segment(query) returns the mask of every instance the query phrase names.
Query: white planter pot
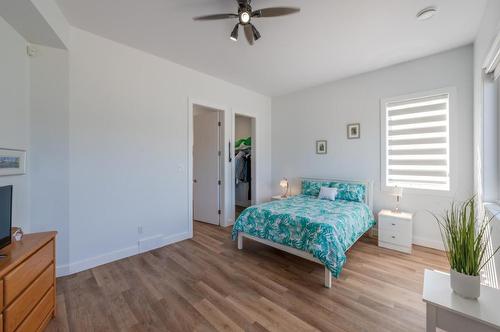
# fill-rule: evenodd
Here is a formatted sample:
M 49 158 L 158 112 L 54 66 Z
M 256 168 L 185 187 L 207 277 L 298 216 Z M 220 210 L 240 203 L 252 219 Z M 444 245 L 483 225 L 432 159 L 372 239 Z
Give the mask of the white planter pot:
M 472 276 L 460 273 L 453 269 L 450 269 L 450 284 L 453 291 L 459 295 L 465 298 L 470 299 L 477 299 L 480 295 L 480 276 Z

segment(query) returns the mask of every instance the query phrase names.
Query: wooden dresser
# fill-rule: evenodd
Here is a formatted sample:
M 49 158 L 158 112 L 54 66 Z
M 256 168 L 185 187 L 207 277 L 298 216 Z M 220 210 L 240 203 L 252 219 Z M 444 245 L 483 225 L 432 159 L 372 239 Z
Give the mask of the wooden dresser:
M 56 290 L 55 265 L 55 242 L 56 232 L 25 234 L 20 242 L 13 241 L 12 244 L 0 250 L 0 254 L 7 254 L 6 258 L 0 258 L 0 306 L 1 310 L 0 319 L 0 332 L 9 331 L 30 332 L 43 331 L 51 319 L 55 316 Z

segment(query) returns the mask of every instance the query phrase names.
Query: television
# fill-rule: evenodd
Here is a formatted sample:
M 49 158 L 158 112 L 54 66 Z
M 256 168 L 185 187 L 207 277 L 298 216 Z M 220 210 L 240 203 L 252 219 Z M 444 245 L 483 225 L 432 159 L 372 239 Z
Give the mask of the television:
M 11 237 L 12 215 L 12 198 L 13 186 L 11 185 L 0 187 L 0 248 L 3 248 L 11 243 Z

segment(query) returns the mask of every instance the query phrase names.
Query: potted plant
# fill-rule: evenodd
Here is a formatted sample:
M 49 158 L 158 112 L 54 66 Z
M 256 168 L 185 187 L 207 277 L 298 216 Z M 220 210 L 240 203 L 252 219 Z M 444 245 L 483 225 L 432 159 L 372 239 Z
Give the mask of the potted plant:
M 490 224 L 494 217 L 489 218 L 485 216 L 481 218 L 476 217 L 476 201 L 474 196 L 462 204 L 452 203 L 450 209 L 446 211 L 442 217 L 435 217 L 439 225 L 447 256 L 451 268 L 450 275 L 450 281 L 451 287 L 455 293 L 465 298 L 476 299 L 480 296 L 480 272 L 485 265 L 489 262 L 500 248 L 500 247 L 495 250 L 488 250 L 490 245 Z

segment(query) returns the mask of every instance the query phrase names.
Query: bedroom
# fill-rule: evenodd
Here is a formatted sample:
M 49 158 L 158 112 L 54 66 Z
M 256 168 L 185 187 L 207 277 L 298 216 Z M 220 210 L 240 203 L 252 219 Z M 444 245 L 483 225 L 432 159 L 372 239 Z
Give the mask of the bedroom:
M 236 41 L 229 40 L 238 18 L 195 22 L 192 17 L 237 11 L 241 3 L 232 0 L 194 1 L 149 0 L 138 5 L 135 1 L 20 0 L 0 3 L 0 34 L 3 45 L 0 57 L 0 157 L 20 158 L 23 170 L 9 174 L 0 169 L 0 187 L 13 186 L 11 223 L 25 232 L 25 241 L 34 233 L 57 231 L 55 257 L 51 262 L 56 274 L 54 319 L 43 321 L 48 330 L 322 330 L 357 331 L 361 330 L 422 331 L 431 317 L 423 300 L 425 268 L 450 272 L 438 223 L 431 213 L 442 215 L 452 202 L 463 202 L 477 193 L 478 206 L 494 212 L 498 201 L 498 80 L 494 80 L 500 23 L 499 1 L 337 1 L 304 2 L 295 0 L 251 1 L 252 8 L 293 7 L 301 10 L 282 17 L 251 17 L 261 37 L 250 46 L 243 26 Z M 236 219 L 235 151 L 237 115 L 252 119 L 251 147 L 252 163 L 249 208 L 240 220 L 252 213 L 283 209 L 303 195 L 303 179 L 325 179 L 309 199 L 323 206 L 346 202 L 342 182 L 361 185 L 363 192 L 355 205 L 369 207 L 368 222 L 340 248 L 333 249 L 341 269 L 324 269 L 321 252 L 299 250 L 303 244 L 265 236 L 266 243 L 244 239 L 241 251 L 231 233 Z M 221 152 L 220 227 L 193 221 L 192 104 L 221 109 L 224 141 Z M 439 122 L 422 144 L 442 144 L 433 159 L 404 161 L 388 138 L 393 130 L 383 126 L 394 120 L 402 135 L 417 135 L 424 125 L 400 110 L 413 107 L 416 99 Z M 405 228 L 398 235 L 379 230 L 397 207 L 412 218 L 396 218 Z M 483 287 L 498 288 L 499 254 L 483 270 Z M 414 179 L 429 170 L 429 177 L 396 191 L 394 179 Z M 378 246 L 383 236 L 405 238 L 391 249 Z M 316 198 L 323 187 L 338 190 L 333 202 Z M 491 247 L 496 248 L 500 240 L 499 228 L 492 222 Z M 36 308 L 26 305 L 14 331 Z M 6 329 L 8 309 L 15 303 L 4 300 L 2 326 Z M 425 21 L 417 18 L 421 9 L 435 9 L 425 13 Z M 431 155 L 425 149 L 409 155 Z M 14 250 L 17 241 L 1 250 Z

